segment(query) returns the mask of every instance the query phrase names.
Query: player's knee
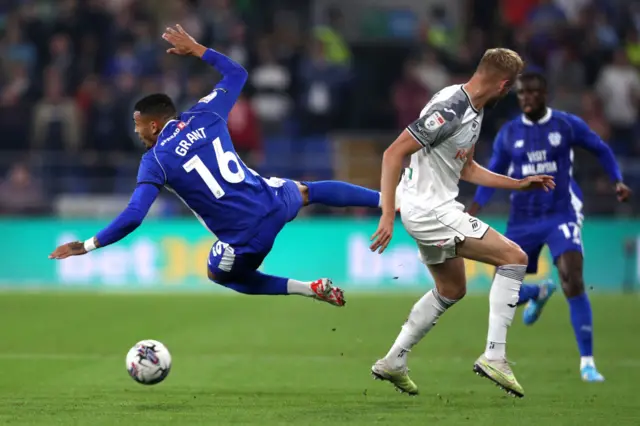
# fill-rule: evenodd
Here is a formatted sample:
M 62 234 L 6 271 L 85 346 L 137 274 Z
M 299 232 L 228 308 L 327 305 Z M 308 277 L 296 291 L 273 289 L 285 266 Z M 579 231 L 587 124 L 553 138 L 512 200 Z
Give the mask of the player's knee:
M 528 256 L 517 244 L 513 243 L 514 244 L 510 244 L 509 248 L 504 254 L 504 265 L 528 265 Z M 502 266 L 501 264 L 497 266 Z
M 559 270 L 559 275 L 563 291 L 567 297 L 573 297 L 578 296 L 584 292 L 584 281 L 581 273 L 577 271 L 569 271 Z
M 443 290 L 438 289 L 440 295 L 447 299 L 451 301 L 458 301 L 462 299 L 466 295 L 467 291 L 466 286 L 460 287 L 445 287 L 441 289 Z

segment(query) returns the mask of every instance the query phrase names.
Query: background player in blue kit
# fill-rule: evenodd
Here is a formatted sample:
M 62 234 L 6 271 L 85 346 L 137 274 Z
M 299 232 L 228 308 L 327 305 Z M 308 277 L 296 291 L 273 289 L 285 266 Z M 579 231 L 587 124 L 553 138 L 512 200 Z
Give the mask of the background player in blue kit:
M 584 287 L 583 274 L 583 250 L 581 237 L 582 215 L 582 199 L 580 190 L 572 177 L 573 157 L 573 147 L 583 147 L 597 156 L 613 183 L 619 201 L 625 201 L 630 195 L 630 190 L 622 181 L 622 175 L 611 150 L 581 119 L 571 114 L 547 108 L 547 84 L 543 75 L 532 72 L 521 74 L 516 84 L 517 96 L 523 114 L 503 126 L 496 137 L 490 162 L 489 169 L 497 173 L 508 173 L 511 177 L 520 178 L 537 174 L 547 174 L 555 177 L 556 189 L 548 193 L 543 191 L 518 192 L 511 195 L 511 210 L 505 236 L 515 242 L 527 253 L 529 260 L 527 273 L 537 273 L 538 256 L 544 244 L 549 247 L 560 278 L 562 287 L 569 304 L 571 321 L 581 357 L 580 368 L 582 379 L 589 382 L 603 382 L 604 378 L 597 370 L 593 359 L 592 316 L 590 303 Z M 525 324 L 533 324 L 538 318 L 544 305 L 555 290 L 555 285 L 550 281 L 539 285 L 522 285 L 518 304 L 528 303 L 523 315 Z M 493 188 L 479 187 L 468 213 L 475 215 L 487 203 L 494 192 Z
M 172 54 L 197 56 L 217 69 L 223 77 L 211 93 L 186 112 L 178 114 L 170 98 L 162 94 L 149 95 L 136 103 L 134 115 L 135 131 L 148 149 L 141 159 L 136 188 L 126 209 L 107 227 L 85 242 L 71 242 L 58 247 L 49 258 L 63 259 L 115 243 L 139 227 L 163 186 L 176 194 L 194 213 L 204 226 L 218 238 L 210 253 L 208 261 L 208 275 L 211 280 L 241 293 L 260 295 L 276 295 L 297 294 L 316 298 L 337 306 L 343 306 L 345 302 L 342 291 L 325 278 L 312 282 L 305 282 L 264 274 L 257 270 L 272 247 L 276 237 L 285 224 L 295 218 L 301 206 L 316 203 L 339 207 L 350 206 L 380 207 L 380 194 L 375 191 L 338 181 L 311 182 L 300 183 L 277 178 L 265 179 L 246 166 L 236 153 L 227 128 L 226 120 L 247 79 L 247 71 L 226 56 L 200 45 L 179 26 L 168 28 L 162 37 L 174 46 L 166 51 Z

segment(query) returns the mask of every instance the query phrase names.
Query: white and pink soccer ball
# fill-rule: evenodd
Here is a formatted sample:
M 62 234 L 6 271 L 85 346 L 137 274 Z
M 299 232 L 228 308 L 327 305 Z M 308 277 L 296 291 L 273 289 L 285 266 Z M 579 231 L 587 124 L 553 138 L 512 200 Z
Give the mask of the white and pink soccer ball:
M 154 340 L 144 340 L 135 344 L 129 351 L 126 356 L 126 369 L 130 376 L 137 382 L 146 385 L 153 385 L 162 382 L 168 375 L 171 369 L 172 359 L 170 354 L 165 345 L 158 341 Z

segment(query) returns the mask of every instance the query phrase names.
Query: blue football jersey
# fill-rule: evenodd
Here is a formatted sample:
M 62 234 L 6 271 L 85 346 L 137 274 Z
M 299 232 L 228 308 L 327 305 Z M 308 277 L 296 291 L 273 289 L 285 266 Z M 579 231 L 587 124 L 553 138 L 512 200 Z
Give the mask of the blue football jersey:
M 535 123 L 522 115 L 504 125 L 500 130 L 494 141 L 492 157 L 488 168 L 497 173 L 506 174 L 516 179 L 520 179 L 533 175 L 545 174 L 555 177 L 556 189 L 548 192 L 543 190 L 515 191 L 511 194 L 511 205 L 510 222 L 526 221 L 532 219 L 539 219 L 560 214 L 573 218 L 579 224 L 582 219 L 582 197 L 581 192 L 572 176 L 575 147 L 582 147 L 597 155 L 613 182 L 622 181 L 620 171 L 609 147 L 586 124 L 583 120 L 569 113 L 548 109 L 544 117 Z M 476 193 L 475 201 L 481 205 L 486 204 L 495 189 L 480 187 Z
M 214 91 L 189 110 L 181 114 L 178 119 L 168 122 L 159 136 L 157 144 L 142 157 L 137 179 L 138 183 L 150 183 L 162 186 L 175 193 L 193 212 L 205 227 L 220 239 L 231 245 L 241 245 L 247 243 L 258 230 L 262 220 L 277 207 L 275 192 L 262 177 L 247 167 L 237 155 L 227 128 L 226 118 L 237 97 L 219 84 Z

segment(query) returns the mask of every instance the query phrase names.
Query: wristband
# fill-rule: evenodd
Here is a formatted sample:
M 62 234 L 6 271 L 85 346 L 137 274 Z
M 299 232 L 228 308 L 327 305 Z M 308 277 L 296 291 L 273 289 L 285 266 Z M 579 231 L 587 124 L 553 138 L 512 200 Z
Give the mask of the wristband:
M 84 249 L 87 251 L 85 252 L 90 252 L 96 249 L 95 241 L 94 237 L 90 237 L 92 238 L 86 240 L 84 243 Z

